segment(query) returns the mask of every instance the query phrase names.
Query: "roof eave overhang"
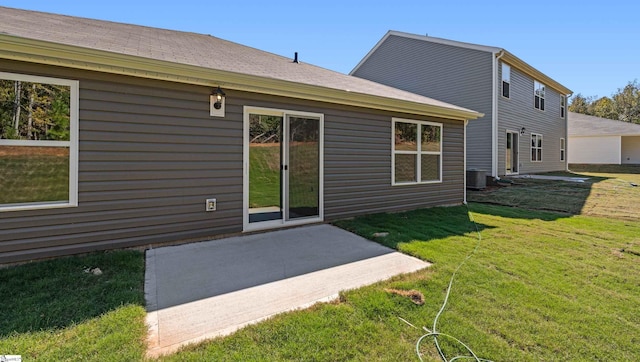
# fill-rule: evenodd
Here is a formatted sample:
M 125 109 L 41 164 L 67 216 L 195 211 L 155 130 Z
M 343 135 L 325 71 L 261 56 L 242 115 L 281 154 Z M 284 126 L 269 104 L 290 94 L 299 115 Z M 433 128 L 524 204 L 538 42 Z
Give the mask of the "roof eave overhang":
M 229 89 L 324 102 L 389 111 L 461 120 L 476 119 L 484 115 L 473 111 L 450 108 L 394 98 L 389 98 L 308 84 L 225 71 L 105 51 L 0 34 L 0 58 L 21 61 L 109 73 L 206 86 L 220 86 Z
M 511 53 L 503 49 L 504 54 L 501 60 L 506 62 L 538 81 L 564 95 L 570 95 L 574 92 L 564 86 L 533 67 Z

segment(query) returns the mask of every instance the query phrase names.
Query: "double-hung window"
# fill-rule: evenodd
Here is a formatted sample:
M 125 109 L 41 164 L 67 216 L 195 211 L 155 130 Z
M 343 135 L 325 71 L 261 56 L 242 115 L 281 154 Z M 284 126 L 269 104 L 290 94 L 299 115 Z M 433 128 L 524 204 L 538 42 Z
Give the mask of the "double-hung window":
M 541 162 L 542 160 L 542 156 L 543 138 L 541 134 L 537 134 L 533 133 L 531 135 L 531 161 L 534 162 Z
M 510 98 L 510 66 L 504 63 L 501 63 L 502 71 L 501 69 L 502 87 L 502 96 L 506 98 Z
M 537 109 L 544 111 L 545 109 L 545 85 L 537 81 L 534 81 L 534 107 Z
M 78 122 L 78 81 L 10 73 L 0 72 L 0 211 L 77 206 Z
M 564 119 L 566 114 L 566 96 L 562 95 L 560 97 L 560 117 Z
M 441 182 L 442 178 L 442 124 L 433 122 L 398 119 L 393 118 L 392 160 L 392 185 L 427 183 Z
M 560 138 L 560 161 L 565 161 L 566 153 L 566 143 L 565 138 Z

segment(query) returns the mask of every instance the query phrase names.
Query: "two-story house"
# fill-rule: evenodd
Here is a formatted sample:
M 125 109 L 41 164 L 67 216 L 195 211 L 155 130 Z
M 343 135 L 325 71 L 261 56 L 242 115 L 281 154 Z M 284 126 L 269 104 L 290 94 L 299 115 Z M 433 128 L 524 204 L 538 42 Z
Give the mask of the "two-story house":
M 467 169 L 480 169 L 495 177 L 514 174 L 535 173 L 567 169 L 567 99 L 573 92 L 504 49 L 394 31 L 389 31 L 352 71 L 351 75 L 367 79 L 482 112 L 485 116 L 469 123 L 466 143 Z

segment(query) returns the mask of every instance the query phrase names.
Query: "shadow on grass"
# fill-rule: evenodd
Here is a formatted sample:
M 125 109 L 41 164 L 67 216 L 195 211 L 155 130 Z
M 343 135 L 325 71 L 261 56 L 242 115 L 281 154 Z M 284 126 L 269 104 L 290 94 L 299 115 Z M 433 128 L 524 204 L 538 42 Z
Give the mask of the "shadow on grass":
M 416 240 L 427 241 L 454 236 L 461 236 L 476 232 L 476 228 L 470 219 L 465 206 L 456 206 L 452 207 L 439 207 L 422 209 L 399 213 L 387 213 L 368 215 L 334 222 L 333 224 L 347 230 L 391 248 L 398 249 L 398 244 Z M 479 231 L 492 227 L 481 224 L 477 224 Z M 377 233 L 389 233 L 381 235 Z
M 144 306 L 144 257 L 141 252 L 131 251 L 114 251 L 42 261 L 0 269 L 0 298 L 2 299 L 0 311 L 0 338 L 16 333 L 23 333 L 64 328 L 94 318 L 128 304 Z M 88 268 L 100 268 L 102 275 L 84 272 Z
M 606 173 L 640 174 L 640 165 L 632 164 L 619 165 L 615 164 L 570 164 L 569 169 L 574 172 Z
M 556 213 L 546 217 L 562 218 L 580 214 L 593 190 L 595 184 L 610 179 L 606 177 L 585 176 L 576 173 L 564 172 L 554 172 L 543 175 L 554 176 L 581 177 L 589 178 L 583 182 L 574 182 L 558 180 L 547 180 L 528 178 L 505 178 L 514 182 L 507 186 L 489 187 L 485 190 L 477 191 L 468 190 L 468 200 L 472 202 L 508 206 L 531 210 L 549 211 Z

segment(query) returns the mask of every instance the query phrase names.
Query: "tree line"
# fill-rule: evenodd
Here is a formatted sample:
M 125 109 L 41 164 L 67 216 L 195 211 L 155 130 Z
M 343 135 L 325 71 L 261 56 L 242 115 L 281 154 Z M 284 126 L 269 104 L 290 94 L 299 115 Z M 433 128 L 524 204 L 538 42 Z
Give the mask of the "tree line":
M 70 88 L 65 86 L 0 79 L 0 139 L 33 140 L 61 140 L 68 141 L 70 137 Z
M 572 97 L 569 107 L 569 111 L 589 115 L 628 122 L 640 124 L 640 83 L 636 80 L 628 83 L 625 87 L 621 88 L 610 97 L 586 97 L 579 93 Z

